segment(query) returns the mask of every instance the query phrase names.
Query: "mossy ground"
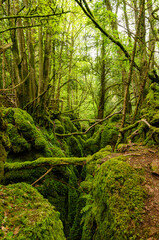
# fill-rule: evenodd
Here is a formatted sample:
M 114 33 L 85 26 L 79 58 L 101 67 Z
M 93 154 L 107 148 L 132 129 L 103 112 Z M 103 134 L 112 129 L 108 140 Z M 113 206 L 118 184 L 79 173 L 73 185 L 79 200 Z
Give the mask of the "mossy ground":
M 61 221 L 59 218 L 59 213 L 55 211 L 54 207 L 45 199 L 40 195 L 36 189 L 25 183 L 19 183 L 0 187 L 0 196 L 1 200 L 0 211 L 0 239 L 9 240 L 13 239 L 20 240 L 24 239 L 33 240 L 37 239 L 41 240 L 46 239 L 51 240 L 64 240 L 65 238 L 63 230 L 63 226 Z

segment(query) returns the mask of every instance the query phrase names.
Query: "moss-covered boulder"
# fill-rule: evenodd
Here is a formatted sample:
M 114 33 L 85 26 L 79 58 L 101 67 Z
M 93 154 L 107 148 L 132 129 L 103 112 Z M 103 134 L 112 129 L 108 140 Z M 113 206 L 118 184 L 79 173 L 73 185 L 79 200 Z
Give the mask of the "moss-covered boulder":
M 54 207 L 45 199 L 40 195 L 36 189 L 25 183 L 19 183 L 6 186 L 0 186 L 0 196 L 1 200 L 0 211 L 0 239 L 8 239 L 6 240 L 13 239 L 20 240 L 24 239 L 33 240 L 37 239 L 46 240 L 64 240 L 65 238 L 63 230 L 63 225 L 59 218 L 59 213 L 55 211 Z
M 55 127 L 55 133 L 62 134 L 66 133 L 65 132 L 65 129 L 62 124 L 58 119 L 55 119 L 54 123 Z
M 82 235 L 82 240 L 96 240 L 103 239 L 116 240 L 139 239 L 139 234 L 138 229 L 140 224 L 142 220 L 142 214 L 144 203 L 145 196 L 145 192 L 141 185 L 142 179 L 134 169 L 130 165 L 125 162 L 118 159 L 119 158 L 115 158 L 107 161 L 97 168 L 95 174 L 94 178 L 89 178 L 89 193 L 84 196 L 87 200 L 86 205 L 83 209 L 83 221 L 84 223 Z
M 7 155 L 6 151 L 1 142 L 0 143 L 0 184 L 2 182 L 4 175 L 4 164 L 6 160 L 7 156 Z
M 49 157 L 53 156 L 62 157 L 65 155 L 58 145 L 57 141 L 54 136 L 53 131 L 48 133 L 43 128 L 36 125 L 32 117 L 25 111 L 18 108 L 1 108 L 1 112 L 3 113 L 3 123 L 5 120 L 6 124 L 5 134 L 1 137 L 4 143 L 9 149 L 8 160 L 11 161 L 22 161 L 19 159 L 28 160 L 33 160 L 41 156 L 45 156 Z M 27 159 L 22 159 L 25 157 Z
M 69 152 L 70 154 L 68 155 L 73 156 L 82 157 L 83 155 L 83 149 L 81 144 L 79 140 L 77 140 L 79 139 L 73 136 L 70 136 L 67 140 L 67 144 L 69 147 Z
M 104 129 L 101 134 L 101 138 L 100 147 L 103 148 L 107 145 L 115 146 L 116 143 L 118 138 L 118 129 L 114 123 L 111 122 L 107 124 L 104 128 Z
M 99 130 L 94 133 L 92 137 L 91 137 L 87 140 L 85 141 L 84 150 L 85 155 L 89 155 L 93 154 L 98 151 L 100 150 L 100 142 L 101 138 L 102 126 Z

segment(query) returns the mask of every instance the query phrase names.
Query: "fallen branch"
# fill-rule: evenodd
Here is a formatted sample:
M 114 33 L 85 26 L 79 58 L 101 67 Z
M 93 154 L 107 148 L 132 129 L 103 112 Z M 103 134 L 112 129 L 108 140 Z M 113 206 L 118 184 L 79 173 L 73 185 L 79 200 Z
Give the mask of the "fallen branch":
M 84 135 L 88 133 L 88 131 L 94 127 L 98 124 L 103 122 L 104 121 L 117 114 L 120 114 L 121 113 L 121 109 L 120 111 L 107 116 L 108 117 L 103 118 L 105 119 L 100 120 L 92 125 L 84 132 L 77 132 L 65 134 L 60 134 L 56 133 L 55 132 L 56 136 L 62 137 L 76 135 Z
M 31 185 L 33 186 L 34 185 L 47 175 L 48 173 L 52 171 L 53 167 L 51 167 L 48 171 L 39 178 L 33 183 Z
M 34 168 L 47 166 L 52 167 L 57 166 L 76 165 L 74 166 L 81 165 L 85 165 L 88 158 L 85 157 L 81 158 L 72 157 L 68 158 L 52 158 L 54 157 L 47 158 L 41 157 L 34 161 L 17 162 L 13 163 L 5 163 L 4 168 L 4 172 L 6 173 L 13 170 L 13 171 L 17 170 L 28 169 L 34 169 Z

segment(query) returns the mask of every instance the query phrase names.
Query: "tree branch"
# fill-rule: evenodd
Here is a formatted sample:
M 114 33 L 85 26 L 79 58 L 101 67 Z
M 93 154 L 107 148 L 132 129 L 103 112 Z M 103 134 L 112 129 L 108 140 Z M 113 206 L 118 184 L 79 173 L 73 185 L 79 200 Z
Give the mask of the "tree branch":
M 130 63 L 131 61 L 131 57 L 130 55 L 121 42 L 120 42 L 113 37 L 105 30 L 99 25 L 95 18 L 94 18 L 92 13 L 90 13 L 90 8 L 89 11 L 83 6 L 83 2 L 85 6 L 86 3 L 87 5 L 88 7 L 88 4 L 86 2 L 86 0 L 75 0 L 80 7 L 81 7 L 83 11 L 86 15 L 94 24 L 103 34 L 120 48 L 126 57 L 129 61 Z M 134 67 L 139 71 L 140 69 L 138 65 L 134 62 L 133 63 Z
M 0 33 L 2 33 L 12 30 L 19 29 L 23 28 L 21 29 L 29 28 L 38 27 L 42 25 L 40 24 L 38 24 L 36 25 L 22 26 L 12 27 L 2 31 L 0 31 Z
M 88 133 L 89 130 L 90 132 L 90 129 L 94 127 L 98 124 L 103 122 L 104 121 L 108 119 L 114 115 L 119 114 L 121 113 L 121 109 L 119 112 L 111 114 L 112 115 L 109 115 L 103 119 L 101 120 L 100 120 L 92 125 L 84 132 L 77 132 L 65 134 L 60 134 L 56 133 L 55 132 L 56 136 L 62 137 L 76 135 L 84 135 Z
M 41 157 L 34 161 L 17 162 L 13 163 L 5 163 L 4 168 L 4 172 L 6 173 L 13 170 L 13 171 L 17 170 L 28 169 L 33 169 L 39 167 L 47 167 L 45 166 L 53 167 L 58 166 L 75 165 L 85 165 L 88 158 L 85 157 L 81 158 L 72 157 L 68 158 L 56 158 L 50 157 L 52 158 L 47 158 Z
M 10 16 L 0 17 L 0 20 L 11 19 L 15 19 L 22 18 L 26 19 L 27 18 L 40 18 L 49 17 L 56 16 L 60 16 L 64 14 L 70 13 L 70 11 L 66 11 L 66 12 L 57 13 L 42 15 L 38 14 L 28 15 L 14 15 Z

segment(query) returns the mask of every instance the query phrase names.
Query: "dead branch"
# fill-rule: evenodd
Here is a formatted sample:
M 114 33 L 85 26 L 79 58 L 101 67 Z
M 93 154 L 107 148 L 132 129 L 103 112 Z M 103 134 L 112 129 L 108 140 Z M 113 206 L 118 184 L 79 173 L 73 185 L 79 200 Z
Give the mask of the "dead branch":
M 33 183 L 31 185 L 33 186 L 34 185 L 47 175 L 48 173 L 52 171 L 53 167 L 51 167 L 48 171 L 39 178 Z

